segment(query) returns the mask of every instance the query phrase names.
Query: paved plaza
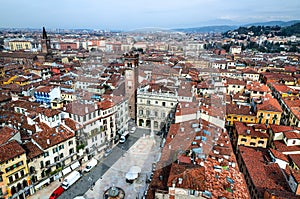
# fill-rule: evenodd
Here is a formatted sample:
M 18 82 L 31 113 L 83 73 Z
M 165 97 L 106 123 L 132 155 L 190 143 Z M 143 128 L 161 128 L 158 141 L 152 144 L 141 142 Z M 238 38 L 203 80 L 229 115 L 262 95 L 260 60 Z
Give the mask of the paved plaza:
M 146 178 L 151 174 L 152 168 L 152 163 L 157 161 L 160 153 L 159 142 L 157 138 L 150 138 L 149 136 L 145 136 L 140 138 L 110 169 L 103 175 L 102 179 L 100 179 L 96 182 L 94 187 L 86 192 L 85 197 L 86 199 L 101 198 L 103 197 L 103 193 L 108 189 L 113 186 L 122 188 L 125 192 L 125 198 L 128 199 L 142 198 L 143 195 L 146 189 Z M 132 166 L 139 166 L 142 171 L 137 180 L 136 180 L 131 184 L 126 182 L 125 176 L 128 171 Z

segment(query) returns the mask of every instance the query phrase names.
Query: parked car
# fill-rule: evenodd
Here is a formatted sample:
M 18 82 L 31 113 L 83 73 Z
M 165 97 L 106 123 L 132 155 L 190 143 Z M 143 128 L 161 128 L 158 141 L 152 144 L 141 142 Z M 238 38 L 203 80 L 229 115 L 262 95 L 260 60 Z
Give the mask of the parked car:
M 59 186 L 56 190 L 55 189 L 51 195 L 50 195 L 49 199 L 55 199 L 59 197 L 64 191 L 65 189 L 61 186 Z
M 121 136 L 119 142 L 120 143 L 125 143 L 127 139 L 129 136 L 129 131 L 125 131 Z
M 78 180 L 81 178 L 81 174 L 77 171 L 74 171 L 68 175 L 64 180 L 62 184 L 62 186 L 65 190 L 67 189 Z
M 147 175 L 146 183 L 150 183 L 152 180 L 154 173 L 153 175 L 153 171 L 148 177 Z
M 132 127 L 132 130 L 131 128 L 130 133 L 134 133 L 136 129 L 136 127 Z
M 112 149 L 107 149 L 104 154 L 105 158 L 106 157 L 112 152 Z
M 96 159 L 92 158 L 87 164 L 83 171 L 86 172 L 88 172 L 97 165 L 98 161 Z
M 85 197 L 83 196 L 76 196 L 76 197 L 72 199 L 85 199 Z

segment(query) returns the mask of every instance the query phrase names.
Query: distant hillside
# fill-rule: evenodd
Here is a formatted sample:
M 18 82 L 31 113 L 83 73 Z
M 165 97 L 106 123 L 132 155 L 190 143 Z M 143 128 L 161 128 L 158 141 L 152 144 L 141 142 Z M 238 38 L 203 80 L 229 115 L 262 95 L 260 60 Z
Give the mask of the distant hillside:
M 173 29 L 174 31 L 178 31 L 188 33 L 194 33 L 198 32 L 201 33 L 218 32 L 226 32 L 226 31 L 234 29 L 238 27 L 239 26 L 231 26 L 225 25 L 222 25 L 218 26 L 206 26 L 202 27 L 188 28 L 183 28 Z
M 281 31 L 281 35 L 284 36 L 289 36 L 293 35 L 300 36 L 300 22 L 297 23 L 290 26 L 284 27 L 283 27 Z
M 219 32 L 223 32 L 223 33 L 228 31 L 237 29 L 239 26 L 235 25 L 220 25 L 216 26 L 207 26 L 188 28 L 181 28 L 171 29 L 174 31 L 178 31 L 188 33 L 195 33 L 199 32 L 200 33 Z M 278 21 L 260 22 L 242 25 L 240 25 L 241 28 L 242 26 L 245 30 L 248 27 L 254 26 L 258 26 L 273 27 L 273 26 L 284 27 L 290 26 L 292 25 L 300 22 L 300 20 L 294 20 L 290 21 L 286 21 L 288 22 L 282 21 Z
M 290 21 L 286 21 L 288 22 L 282 21 L 277 21 L 261 22 L 253 23 L 242 25 L 243 27 L 254 26 L 282 26 L 280 27 L 290 26 L 292 25 L 300 22 L 300 20 L 294 20 Z
M 260 26 L 262 25 L 254 26 L 244 26 L 240 27 L 237 29 L 228 31 L 224 33 L 225 36 L 230 37 L 231 37 L 237 33 L 240 35 L 241 34 L 246 34 L 246 35 L 250 33 L 254 36 L 268 35 L 273 36 L 290 36 L 294 35 L 299 36 L 300 34 L 300 22 L 294 24 L 293 25 L 282 27 L 278 25 L 272 26 Z

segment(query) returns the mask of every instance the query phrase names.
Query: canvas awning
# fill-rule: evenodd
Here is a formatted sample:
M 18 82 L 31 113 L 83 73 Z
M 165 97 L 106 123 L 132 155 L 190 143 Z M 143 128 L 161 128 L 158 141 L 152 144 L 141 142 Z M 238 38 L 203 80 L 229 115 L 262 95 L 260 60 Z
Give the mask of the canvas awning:
M 62 170 L 62 174 L 65 175 L 71 172 L 71 167 L 69 166 L 70 167 L 66 167 L 66 168 Z
M 80 165 L 81 164 L 77 161 L 71 165 L 71 169 L 73 170 L 79 167 Z

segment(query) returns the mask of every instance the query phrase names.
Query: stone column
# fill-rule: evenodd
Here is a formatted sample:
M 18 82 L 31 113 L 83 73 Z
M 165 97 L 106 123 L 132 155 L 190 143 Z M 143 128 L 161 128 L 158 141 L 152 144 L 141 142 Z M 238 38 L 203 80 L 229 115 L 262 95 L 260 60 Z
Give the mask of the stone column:
M 153 138 L 154 136 L 154 118 L 156 118 L 152 115 L 148 118 L 150 118 L 150 129 L 151 127 L 150 133 L 150 137 Z

